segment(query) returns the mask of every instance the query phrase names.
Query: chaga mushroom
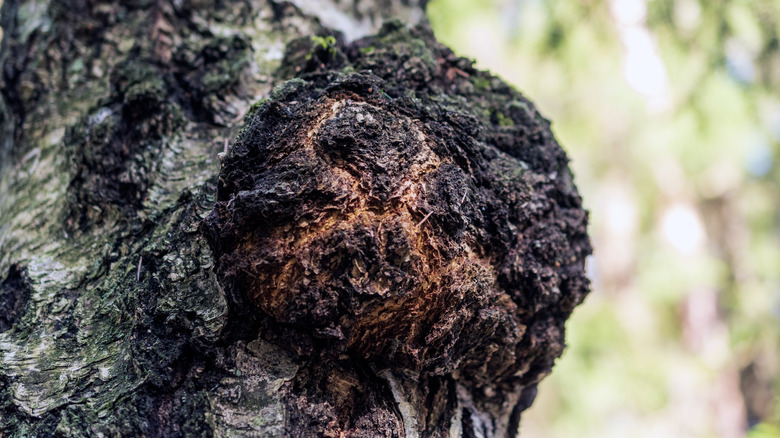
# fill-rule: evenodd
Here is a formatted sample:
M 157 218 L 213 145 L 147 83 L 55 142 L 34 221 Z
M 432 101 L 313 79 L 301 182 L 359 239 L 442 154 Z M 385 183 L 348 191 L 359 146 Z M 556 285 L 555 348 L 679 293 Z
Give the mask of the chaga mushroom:
M 344 46 L 327 48 L 331 62 L 313 63 L 255 107 L 222 164 L 215 207 L 204 227 L 216 255 L 218 276 L 231 298 L 233 321 L 255 321 L 255 333 L 304 357 L 327 361 L 348 355 L 371 364 L 372 368 L 409 376 L 447 376 L 488 396 L 532 387 L 548 372 L 564 346 L 564 321 L 589 290 L 583 262 L 591 250 L 586 232 L 587 217 L 569 171 L 565 154 L 550 133 L 549 124 L 523 96 L 496 78 L 478 70 L 437 43 L 423 28 L 411 32 L 389 25 L 379 35 Z M 321 55 L 319 46 L 308 60 Z

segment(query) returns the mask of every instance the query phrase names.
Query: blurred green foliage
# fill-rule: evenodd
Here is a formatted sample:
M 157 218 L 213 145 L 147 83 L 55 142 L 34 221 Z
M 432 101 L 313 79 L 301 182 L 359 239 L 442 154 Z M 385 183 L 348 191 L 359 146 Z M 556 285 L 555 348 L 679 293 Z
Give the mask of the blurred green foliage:
M 556 135 L 567 150 L 586 206 L 590 209 L 595 254 L 590 267 L 594 292 L 567 324 L 569 348 L 540 388 L 540 396 L 522 420 L 523 437 L 780 437 L 780 381 L 780 177 L 780 2 L 769 0 L 432 0 L 427 10 L 436 35 L 460 55 L 476 59 L 479 67 L 494 71 L 529 96 L 553 123 Z

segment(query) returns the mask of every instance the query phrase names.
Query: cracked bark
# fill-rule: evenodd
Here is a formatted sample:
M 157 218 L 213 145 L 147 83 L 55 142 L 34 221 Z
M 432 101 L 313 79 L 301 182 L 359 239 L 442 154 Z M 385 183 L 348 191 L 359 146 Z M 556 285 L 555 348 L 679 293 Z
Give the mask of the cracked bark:
M 27 2 L 6 0 L 2 8 L 0 179 L 0 436 L 514 436 L 521 412 L 533 402 L 537 385 L 563 350 L 563 322 L 589 290 L 582 264 L 590 249 L 585 229 L 587 219 L 561 150 L 550 133 L 549 123 L 516 91 L 440 46 L 424 26 L 411 30 L 396 21 L 379 30 L 383 17 L 395 16 L 412 25 L 423 19 L 422 5 L 412 1 L 237 1 Z

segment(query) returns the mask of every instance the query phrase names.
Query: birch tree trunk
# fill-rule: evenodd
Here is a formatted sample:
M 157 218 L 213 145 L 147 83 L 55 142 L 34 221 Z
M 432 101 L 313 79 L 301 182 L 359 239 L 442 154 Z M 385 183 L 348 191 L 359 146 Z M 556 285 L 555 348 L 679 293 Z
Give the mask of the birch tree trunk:
M 589 290 L 582 266 L 590 249 L 585 231 L 587 217 L 548 124 L 521 95 L 438 45 L 424 26 L 412 32 L 395 22 L 371 40 L 387 16 L 411 25 L 424 21 L 424 0 L 234 0 L 32 1 L 6 0 L 2 7 L 0 149 L 0 436 L 215 436 L 486 437 L 515 436 L 522 411 L 532 403 L 537 384 L 563 350 L 563 322 Z M 327 253 L 330 244 L 308 239 L 308 230 L 325 233 L 328 220 L 374 215 L 391 213 L 401 235 L 424 242 L 401 255 L 380 245 L 376 265 L 398 273 L 383 283 L 368 277 L 382 274 L 360 263 L 364 248 L 348 238 L 356 252 L 328 256 L 349 263 L 349 272 L 321 274 L 298 273 L 287 279 L 283 265 L 262 268 L 264 249 L 253 250 L 278 213 L 280 236 L 296 236 L 283 260 L 302 260 L 301 246 Z M 353 184 L 340 212 L 314 215 L 320 204 L 297 204 L 307 197 L 302 167 L 294 167 L 295 182 L 285 180 L 286 161 L 259 157 L 279 144 L 278 157 L 292 156 L 290 139 L 309 131 L 314 150 L 364 141 L 352 129 L 367 118 L 378 121 L 381 133 L 365 144 L 387 144 L 391 155 L 412 142 L 420 163 L 405 156 L 396 158 L 415 175 L 376 184 L 370 170 L 351 171 L 367 157 L 352 149 L 312 170 L 316 196 L 330 196 L 325 187 Z M 310 280 L 334 294 L 332 310 L 325 292 L 314 294 Z M 327 131 L 334 120 L 347 120 L 345 131 Z M 293 197 L 282 197 L 280 187 L 294 187 Z M 458 153 L 444 151 L 446 144 L 458 144 Z

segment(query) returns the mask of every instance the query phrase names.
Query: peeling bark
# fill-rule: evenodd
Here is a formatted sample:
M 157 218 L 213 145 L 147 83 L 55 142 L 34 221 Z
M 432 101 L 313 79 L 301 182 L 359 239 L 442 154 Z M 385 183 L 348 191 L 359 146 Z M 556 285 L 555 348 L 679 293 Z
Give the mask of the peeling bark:
M 561 149 L 533 105 L 510 87 L 439 45 L 425 26 L 410 30 L 397 21 L 378 29 L 383 16 L 398 16 L 411 25 L 423 19 L 422 4 L 412 1 L 235 1 L 27 2 L 7 0 L 3 3 L 0 96 L 0 436 L 348 436 L 361 437 L 510 436 L 563 347 L 563 322 L 589 290 L 582 264 L 590 249 L 585 229 L 587 221 Z

